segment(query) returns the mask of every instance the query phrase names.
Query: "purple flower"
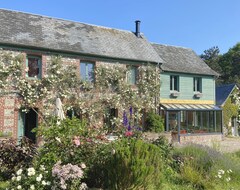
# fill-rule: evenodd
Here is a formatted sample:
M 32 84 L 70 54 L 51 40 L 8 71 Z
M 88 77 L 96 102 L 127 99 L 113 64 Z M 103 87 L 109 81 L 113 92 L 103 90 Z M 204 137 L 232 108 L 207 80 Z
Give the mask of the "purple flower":
M 130 115 L 131 117 L 133 112 L 132 107 L 130 107 L 129 111 L 130 113 Z
M 128 126 L 128 131 L 132 130 L 131 129 L 130 123 Z

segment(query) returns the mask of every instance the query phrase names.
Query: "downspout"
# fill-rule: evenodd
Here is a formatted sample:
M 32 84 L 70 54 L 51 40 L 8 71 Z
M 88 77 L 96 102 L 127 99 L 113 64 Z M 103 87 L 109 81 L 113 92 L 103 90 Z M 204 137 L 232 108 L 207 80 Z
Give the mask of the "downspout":
M 159 93 L 156 97 L 155 95 L 155 113 L 158 113 L 158 110 L 160 102 L 159 103 L 160 97 L 160 91 Z M 160 68 L 161 64 L 159 61 L 157 64 L 156 71 L 157 73 L 157 68 L 161 69 Z M 158 76 L 156 76 L 155 82 L 157 85 L 158 80 L 157 82 L 158 79 Z

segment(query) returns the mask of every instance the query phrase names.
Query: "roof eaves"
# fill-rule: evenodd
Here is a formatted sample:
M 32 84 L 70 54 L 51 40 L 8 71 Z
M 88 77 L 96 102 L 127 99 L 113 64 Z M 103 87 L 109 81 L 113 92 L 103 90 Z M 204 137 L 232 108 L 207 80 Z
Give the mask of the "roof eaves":
M 112 59 L 115 60 L 129 61 L 136 62 L 142 62 L 158 64 L 161 62 L 155 61 L 146 60 L 132 59 L 122 58 L 110 56 L 99 55 L 95 54 L 87 53 L 81 53 L 76 51 L 72 51 L 57 49 L 51 49 L 43 47 L 33 46 L 26 45 L 22 44 L 6 43 L 4 43 L 0 42 L 0 46 L 4 46 L 8 48 L 19 48 L 35 50 L 44 51 L 52 52 L 57 53 L 61 53 L 68 54 L 88 56 L 96 58 Z

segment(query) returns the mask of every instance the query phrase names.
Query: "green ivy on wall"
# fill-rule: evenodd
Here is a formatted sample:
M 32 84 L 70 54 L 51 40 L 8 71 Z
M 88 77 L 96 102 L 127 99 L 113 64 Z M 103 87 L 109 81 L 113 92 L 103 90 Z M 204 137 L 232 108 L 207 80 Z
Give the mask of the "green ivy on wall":
M 234 90 L 231 96 L 229 96 L 229 97 L 225 103 L 223 107 L 223 114 L 224 126 L 227 127 L 229 126 L 229 122 L 231 121 L 231 118 L 236 117 L 237 119 L 239 112 L 239 104 L 238 104 L 236 99 L 238 91 Z

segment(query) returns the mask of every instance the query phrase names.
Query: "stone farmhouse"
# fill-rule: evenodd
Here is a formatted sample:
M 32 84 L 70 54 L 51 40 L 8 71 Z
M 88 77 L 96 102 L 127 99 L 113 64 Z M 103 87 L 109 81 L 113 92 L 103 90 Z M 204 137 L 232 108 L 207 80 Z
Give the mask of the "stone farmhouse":
M 24 55 L 25 68 L 27 68 L 25 75 L 29 80 L 38 78 L 40 80 L 46 76 L 48 64 L 51 60 L 51 55 L 61 55 L 63 64 L 76 65 L 80 77 L 84 80 L 90 80 L 88 73 L 90 72 L 94 74 L 94 70 L 101 65 L 113 65 L 120 62 L 124 67 L 131 66 L 129 79 L 128 77 L 129 84 L 133 85 L 137 83 L 137 68 L 142 65 L 147 64 L 152 64 L 161 69 L 161 85 L 159 107 L 159 112 L 165 119 L 165 131 L 172 135 L 173 140 L 180 142 L 193 141 L 205 141 L 213 139 L 221 139 L 222 135 L 222 112 L 220 108 L 215 105 L 215 80 L 218 74 L 209 68 L 191 49 L 150 43 L 140 31 L 140 21 L 136 21 L 136 28 L 135 32 L 109 28 L 43 16 L 8 10 L 0 9 L 0 48 L 4 51 L 11 52 L 17 55 L 20 53 Z M 16 138 L 20 138 L 24 136 L 34 139 L 34 134 L 30 131 L 38 126 L 39 120 L 38 116 L 32 109 L 27 113 L 23 113 L 17 107 L 18 97 L 16 93 L 0 96 L 0 131 L 4 132 L 11 132 L 12 136 Z

